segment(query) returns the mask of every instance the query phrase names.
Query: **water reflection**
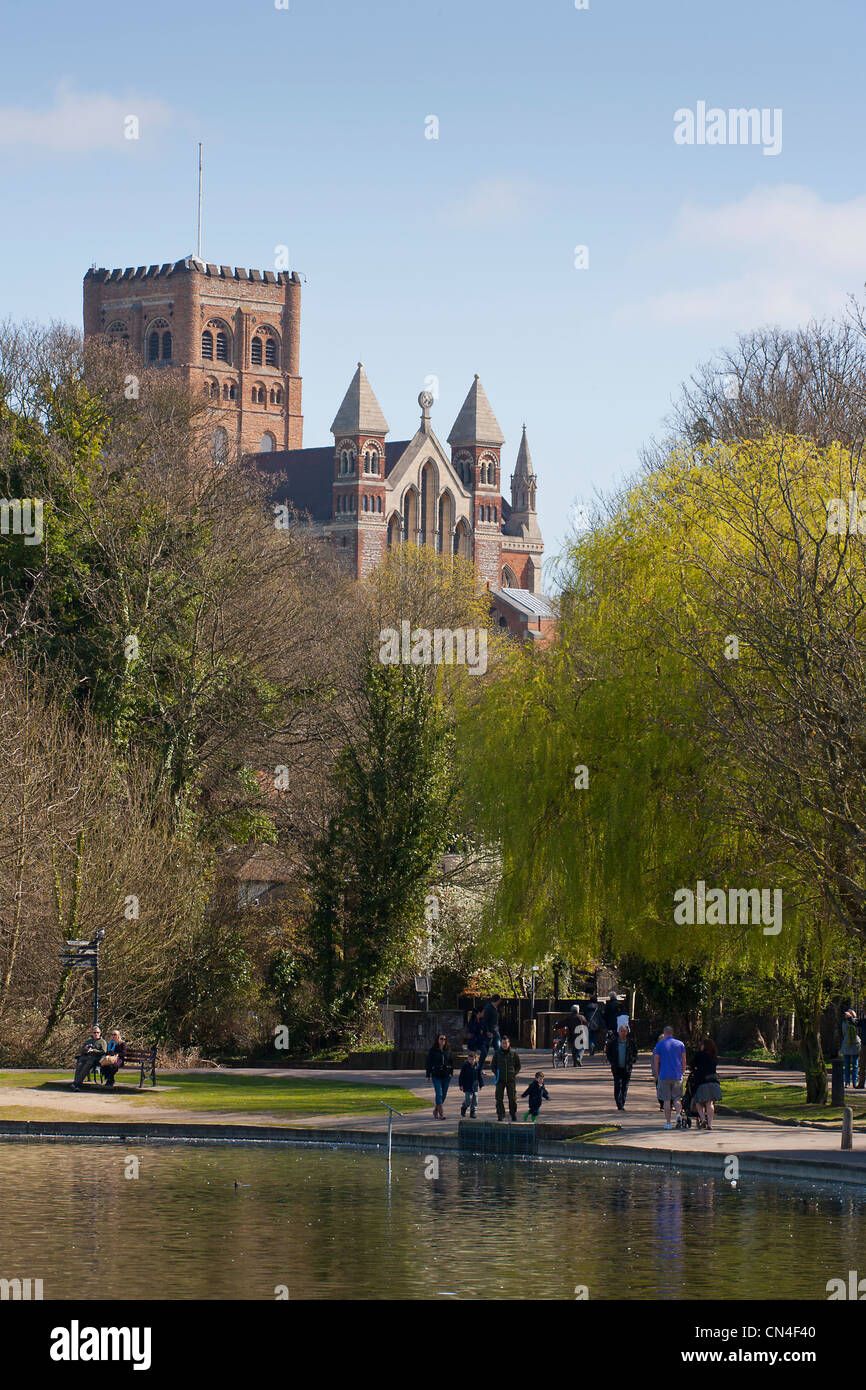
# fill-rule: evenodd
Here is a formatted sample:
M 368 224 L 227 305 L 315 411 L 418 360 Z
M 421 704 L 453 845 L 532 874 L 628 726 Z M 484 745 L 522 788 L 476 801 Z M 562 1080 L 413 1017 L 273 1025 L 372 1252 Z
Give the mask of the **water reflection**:
M 119 1145 L 0 1145 L 3 1217 L 0 1229 L 0 1277 L 43 1278 L 45 1298 L 97 1297 L 109 1288 L 127 1298 L 272 1298 L 278 1285 L 287 1285 L 290 1298 L 572 1297 L 575 1283 L 587 1284 L 590 1298 L 824 1298 L 826 1281 L 866 1267 L 863 1195 L 740 1182 L 740 1187 L 688 1173 L 438 1155 L 438 1177 L 428 1155 L 393 1152 L 390 1179 L 384 1155 L 348 1150 L 161 1146 L 139 1150 L 140 1176 L 125 1178 L 126 1151 Z

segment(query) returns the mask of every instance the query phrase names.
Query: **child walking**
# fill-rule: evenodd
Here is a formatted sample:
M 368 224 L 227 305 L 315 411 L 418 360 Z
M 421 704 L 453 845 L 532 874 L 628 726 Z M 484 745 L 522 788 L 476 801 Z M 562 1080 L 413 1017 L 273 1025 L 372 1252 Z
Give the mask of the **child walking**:
M 479 1089 L 485 1085 L 478 1051 L 470 1051 L 459 1073 L 458 1084 L 463 1094 L 463 1102 L 461 1106 L 461 1116 L 465 1117 L 468 1108 L 471 1118 L 475 1117 Z
M 529 1109 L 524 1117 L 524 1121 L 537 1121 L 543 1099 L 549 1101 L 550 1097 L 544 1084 L 544 1073 L 540 1071 L 535 1073 L 535 1078 L 523 1093 L 523 1097 L 529 1096 Z

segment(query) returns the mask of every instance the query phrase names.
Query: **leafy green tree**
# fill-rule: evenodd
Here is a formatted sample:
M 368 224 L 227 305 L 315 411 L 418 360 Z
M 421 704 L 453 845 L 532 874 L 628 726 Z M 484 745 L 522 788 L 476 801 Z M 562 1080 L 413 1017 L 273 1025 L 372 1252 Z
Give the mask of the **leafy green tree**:
M 450 721 L 423 671 L 408 665 L 381 665 L 374 655 L 367 660 L 356 731 L 349 745 L 338 756 L 334 771 L 337 807 L 313 852 L 308 880 L 312 900 L 311 931 L 317 978 L 328 1015 L 337 1025 L 348 1023 L 357 1012 L 362 996 L 380 992 L 405 963 L 412 936 L 423 923 L 425 891 L 431 867 L 446 843 L 454 791 Z

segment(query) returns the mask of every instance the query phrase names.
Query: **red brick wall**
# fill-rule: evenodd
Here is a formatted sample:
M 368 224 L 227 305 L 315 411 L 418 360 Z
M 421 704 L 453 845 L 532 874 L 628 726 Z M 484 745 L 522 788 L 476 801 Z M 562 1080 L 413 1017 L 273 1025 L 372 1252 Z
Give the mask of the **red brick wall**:
M 212 403 L 240 452 L 258 452 L 264 432 L 272 432 L 277 450 L 303 447 L 302 384 L 300 374 L 300 279 L 285 272 L 236 272 L 232 267 L 209 267 L 210 273 L 180 263 L 124 271 L 90 270 L 84 279 L 84 331 L 88 338 L 106 330 L 116 320 L 128 325 L 131 351 L 144 356 L 147 324 L 156 317 L 165 318 L 172 334 L 172 366 L 181 371 L 193 390 L 203 392 L 206 379 L 218 382 L 220 398 Z M 201 334 L 210 318 L 223 319 L 232 333 L 232 363 L 208 362 L 201 357 Z M 270 325 L 280 338 L 280 366 L 252 365 L 250 351 L 256 328 Z M 265 405 L 254 404 L 251 396 L 254 383 L 265 386 Z M 223 400 L 222 385 L 235 383 L 236 400 Z M 270 404 L 271 389 L 281 390 L 280 404 Z

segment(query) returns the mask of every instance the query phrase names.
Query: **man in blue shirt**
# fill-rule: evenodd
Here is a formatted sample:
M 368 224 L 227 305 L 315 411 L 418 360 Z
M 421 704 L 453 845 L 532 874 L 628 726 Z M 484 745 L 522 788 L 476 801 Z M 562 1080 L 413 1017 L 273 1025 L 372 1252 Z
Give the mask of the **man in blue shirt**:
M 673 1036 L 673 1029 L 669 1024 L 665 1029 L 662 1037 L 655 1046 L 653 1054 L 653 1074 L 657 1083 L 657 1093 L 664 1106 L 665 1122 L 664 1129 L 672 1129 L 671 1116 L 672 1103 L 675 1108 L 678 1122 L 681 1114 L 682 1082 L 685 1065 L 686 1048 L 684 1044 Z

